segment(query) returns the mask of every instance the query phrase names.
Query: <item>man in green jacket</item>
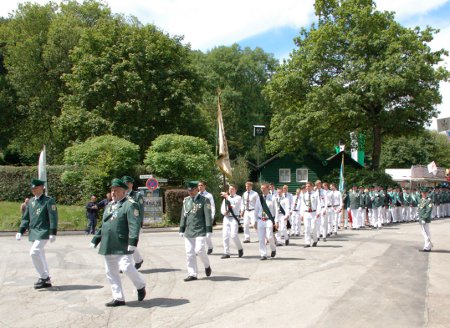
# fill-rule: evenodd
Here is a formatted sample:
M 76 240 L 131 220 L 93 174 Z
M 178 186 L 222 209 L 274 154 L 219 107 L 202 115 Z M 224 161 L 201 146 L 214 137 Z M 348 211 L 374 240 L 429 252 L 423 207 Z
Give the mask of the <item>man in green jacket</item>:
M 429 224 L 431 221 L 431 217 L 433 206 L 432 200 L 428 196 L 428 190 L 425 186 L 421 190 L 421 198 L 419 202 L 418 209 L 419 213 L 418 214 L 419 221 L 424 239 L 424 243 L 423 252 L 430 252 L 433 245 L 432 245 L 430 233 L 429 228 Z
M 138 204 L 132 199 L 126 196 L 127 185 L 120 179 L 114 178 L 111 183 L 111 187 L 112 201 L 105 208 L 101 227 L 98 230 L 91 242 L 91 247 L 94 248 L 100 243 L 99 254 L 104 255 L 105 257 L 106 276 L 111 285 L 113 300 L 105 304 L 108 307 L 113 307 L 125 305 L 125 299 L 122 290 L 120 275 L 120 271 L 126 274 L 133 283 L 137 290 L 138 301 L 142 301 L 145 297 L 146 293 L 145 286 L 145 281 L 143 277 L 134 266 L 132 255 L 138 244 L 140 224 Z
M 209 259 L 207 254 L 205 251 L 205 237 L 211 236 L 212 232 L 212 223 L 211 205 L 209 199 L 199 194 L 197 181 L 192 181 L 188 183 L 188 190 L 189 196 L 184 199 L 181 214 L 179 234 L 185 239 L 185 247 L 187 258 L 188 277 L 183 280 L 186 281 L 190 281 L 197 280 L 197 273 L 198 275 L 196 256 L 198 256 L 205 266 L 205 272 L 206 276 L 211 276 L 211 269 Z
M 139 213 L 140 227 L 144 226 L 143 225 L 144 211 L 144 201 L 143 197 L 141 193 L 134 190 L 133 191 L 134 180 L 132 177 L 128 176 L 124 176 L 123 175 L 122 180 L 128 187 L 127 193 L 127 197 L 131 197 L 137 204 L 139 208 Z M 143 262 L 143 258 L 139 250 L 136 248 L 134 251 L 133 256 L 135 268 L 138 269 L 142 266 Z M 143 229 L 140 229 L 140 233 L 141 231 Z
M 28 230 L 29 232 L 29 240 L 33 243 L 30 251 L 30 255 L 35 268 L 39 275 L 39 279 L 34 285 L 34 289 L 39 289 L 51 287 L 50 277 L 44 249 L 48 241 L 54 242 L 56 239 L 58 220 L 58 215 L 56 205 L 53 198 L 44 195 L 44 189 L 45 181 L 34 179 L 31 182 L 32 192 L 34 196 L 28 203 L 21 220 L 19 231 L 16 235 L 16 240 L 20 240 L 23 234 Z

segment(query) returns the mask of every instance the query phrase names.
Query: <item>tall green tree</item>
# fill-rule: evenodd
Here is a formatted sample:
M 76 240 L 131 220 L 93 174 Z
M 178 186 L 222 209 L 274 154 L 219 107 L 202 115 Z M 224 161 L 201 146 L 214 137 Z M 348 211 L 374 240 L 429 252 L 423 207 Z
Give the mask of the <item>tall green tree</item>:
M 280 67 L 265 90 L 274 111 L 271 125 L 269 149 L 273 150 L 302 151 L 305 142 L 330 148 L 341 138 L 345 138 L 353 131 L 365 132 L 372 144 L 367 147 L 371 152 L 371 164 L 375 169 L 379 166 L 382 141 L 385 136 L 413 134 L 437 115 L 436 104 L 442 102 L 438 83 L 449 78 L 449 72 L 438 65 L 448 53 L 444 50 L 432 51 L 428 45 L 437 31 L 431 28 L 422 30 L 405 28 L 395 21 L 395 13 L 378 11 L 373 0 L 317 0 L 314 8 L 319 21 L 308 29 L 303 29 L 295 41 L 297 47 L 286 62 Z
M 110 9 L 98 1 L 88 0 L 80 4 L 75 1 L 66 1 L 58 5 L 54 3 L 43 5 L 28 3 L 20 4 L 5 24 L 0 24 L 0 37 L 4 45 L 4 61 L 7 72 L 7 81 L 12 87 L 17 97 L 13 104 L 16 124 L 10 125 L 13 137 L 11 141 L 13 148 L 19 149 L 23 154 L 38 153 L 44 143 L 49 146 L 49 156 L 59 153 L 62 155 L 64 148 L 57 149 L 57 138 L 53 124 L 53 118 L 59 116 L 61 109 L 59 97 L 67 91 L 62 76 L 71 71 L 72 65 L 69 53 L 78 43 L 83 30 L 89 28 L 93 28 L 98 20 L 111 16 Z
M 271 116 L 269 103 L 262 95 L 262 91 L 274 72 L 278 64 L 277 60 L 272 55 L 265 52 L 260 48 L 251 49 L 247 47 L 243 49 L 236 43 L 231 46 L 223 46 L 217 47 L 205 53 L 197 52 L 193 53 L 194 61 L 202 78 L 203 84 L 203 97 L 200 104 L 202 112 L 206 113 L 210 127 L 216 127 L 217 113 L 217 90 L 221 91 L 222 110 L 230 157 L 235 158 L 239 155 L 244 156 L 253 150 L 255 141 L 252 135 L 254 124 L 269 125 Z M 208 141 L 214 144 L 214 133 L 211 133 Z
M 180 37 L 170 37 L 152 25 L 143 25 L 134 19 L 128 20 L 121 16 L 117 16 L 112 19 L 99 21 L 93 29 L 85 30 L 78 45 L 72 50 L 71 57 L 74 63 L 71 73 L 64 75 L 70 93 L 62 97 L 63 105 L 62 115 L 56 120 L 61 143 L 69 143 L 77 140 L 82 141 L 91 136 L 105 133 L 109 133 L 126 139 L 140 146 L 142 157 L 150 144 L 158 135 L 171 132 L 195 135 L 204 135 L 205 123 L 195 106 L 200 94 L 199 79 L 191 64 L 189 47 L 182 45 Z
M 450 167 L 450 142 L 446 135 L 438 133 L 435 131 L 425 131 L 419 132 L 412 138 L 403 136 L 401 137 L 391 137 L 385 138 L 381 155 L 380 166 L 386 168 L 409 168 L 413 165 L 425 165 L 433 161 L 440 167 Z

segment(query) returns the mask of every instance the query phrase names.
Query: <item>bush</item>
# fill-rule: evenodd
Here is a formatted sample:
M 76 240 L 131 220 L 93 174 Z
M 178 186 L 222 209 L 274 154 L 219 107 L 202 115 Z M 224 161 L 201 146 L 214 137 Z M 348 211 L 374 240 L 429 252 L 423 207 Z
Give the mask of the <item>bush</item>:
M 172 189 L 166 191 L 164 197 L 165 197 L 166 211 L 166 217 L 168 221 L 172 224 L 179 225 L 180 221 L 183 199 L 188 196 L 187 190 L 183 189 Z
M 0 201 L 17 201 L 22 202 L 26 197 L 30 197 L 31 193 L 30 185 L 31 179 L 38 177 L 37 165 L 32 167 L 26 166 L 19 167 L 9 166 L 0 166 Z M 63 172 L 70 170 L 74 171 L 77 167 L 69 166 L 47 166 L 47 176 L 49 195 L 56 199 L 57 204 L 64 204 L 68 205 L 81 203 L 84 199 L 81 190 L 81 186 L 78 182 L 72 181 L 65 182 L 62 178 Z
M 358 169 L 358 170 L 351 168 L 346 168 L 344 172 L 345 186 L 347 190 L 351 188 L 352 185 L 364 186 L 374 185 L 378 184 L 384 187 L 391 186 L 397 186 L 397 183 L 393 181 L 391 176 L 385 173 L 384 170 Z M 337 187 L 339 184 L 339 169 L 334 169 L 329 175 L 322 177 L 322 181 L 330 183 L 335 182 Z
M 78 169 L 66 171 L 63 176 L 63 180 L 67 183 L 72 183 L 79 184 L 83 186 L 82 190 L 85 195 L 93 194 L 102 195 L 107 191 L 110 181 L 115 177 L 120 177 L 124 175 L 131 175 L 139 160 L 139 147 L 129 141 L 110 135 L 95 137 L 89 139 L 84 143 L 69 147 L 65 151 L 64 160 L 66 164 L 76 165 Z

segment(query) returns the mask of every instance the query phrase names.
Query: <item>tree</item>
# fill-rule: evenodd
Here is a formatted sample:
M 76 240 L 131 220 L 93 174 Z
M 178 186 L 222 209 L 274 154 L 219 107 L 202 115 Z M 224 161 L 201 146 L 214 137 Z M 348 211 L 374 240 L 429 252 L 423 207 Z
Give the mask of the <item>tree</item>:
M 93 28 L 98 20 L 111 16 L 109 8 L 97 1 L 89 0 L 79 4 L 75 1 L 68 1 L 60 4 L 50 3 L 42 6 L 30 3 L 20 4 L 17 9 L 5 23 L 0 25 L 0 37 L 4 44 L 4 54 L 7 81 L 17 96 L 12 104 L 15 120 L 13 124 L 9 125 L 11 146 L 28 155 L 38 153 L 44 143 L 49 146 L 49 156 L 57 156 L 63 152 L 65 145 L 57 144 L 58 139 L 54 131 L 53 118 L 59 116 L 61 109 L 59 99 L 60 95 L 67 92 L 62 76 L 70 72 L 72 67 L 69 53 L 78 43 L 83 30 L 89 28 Z M 0 101 L 6 99 L 0 95 Z
M 265 53 L 261 48 L 252 49 L 248 48 L 242 49 L 237 43 L 230 46 L 221 46 L 213 49 L 204 54 L 200 52 L 193 52 L 193 61 L 197 67 L 203 83 L 203 97 L 200 104 L 201 109 L 206 115 L 210 127 L 216 127 L 217 113 L 217 90 L 221 89 L 221 99 L 223 116 L 230 157 L 244 156 L 253 150 L 255 143 L 253 135 L 253 124 L 260 124 L 269 125 L 271 116 L 269 103 L 262 95 L 262 91 L 274 72 L 278 64 L 272 54 Z M 209 142 L 214 145 L 214 133 L 210 133 Z
M 72 180 L 84 186 L 82 191 L 86 194 L 103 194 L 112 178 L 131 174 L 136 166 L 139 162 L 139 147 L 129 141 L 110 135 L 105 135 L 91 138 L 82 143 L 66 148 L 64 156 L 64 162 L 68 165 L 76 165 L 78 170 L 65 171 L 63 178 L 66 183 Z
M 199 98 L 199 80 L 191 64 L 189 48 L 181 44 L 181 38 L 168 36 L 152 25 L 143 26 L 135 19 L 128 20 L 121 16 L 117 16 L 112 19 L 98 21 L 95 28 L 85 30 L 78 45 L 72 50 L 71 57 L 74 64 L 71 72 L 64 77 L 70 92 L 62 98 L 63 105 L 62 114 L 56 121 L 62 144 L 77 140 L 82 141 L 89 137 L 103 133 L 109 133 L 126 139 L 141 146 L 141 155 L 158 135 L 170 132 L 203 135 L 206 125 L 195 105 Z
M 339 139 L 348 136 L 351 131 L 365 132 L 370 145 L 372 168 L 378 168 L 380 159 L 382 141 L 385 136 L 413 134 L 437 115 L 436 104 L 440 104 L 439 82 L 448 79 L 449 72 L 438 65 L 448 53 L 444 50 L 432 52 L 428 45 L 437 31 L 429 27 L 422 31 L 418 28 L 410 29 L 403 27 L 394 20 L 394 13 L 377 11 L 373 0 L 317 0 L 315 6 L 318 24 L 313 24 L 309 30 L 303 29 L 295 41 L 298 48 L 292 52 L 290 57 L 279 69 L 265 90 L 275 112 L 271 123 L 269 150 L 301 151 L 306 142 L 331 148 Z
M 165 135 L 161 135 L 154 140 L 148 149 L 144 160 L 147 170 L 158 176 L 167 178 L 174 182 L 180 184 L 190 180 L 206 180 L 214 190 L 217 185 L 218 170 L 215 165 L 215 158 L 208 143 L 203 139 L 196 137 L 184 135 L 170 134 Z
M 383 145 L 383 150 L 381 154 L 380 166 L 387 168 L 409 168 L 413 165 L 425 165 L 434 160 L 438 166 L 446 167 L 450 167 L 450 143 L 447 137 L 434 131 L 425 131 L 421 133 L 418 133 L 414 138 L 406 137 L 390 137 L 385 139 Z

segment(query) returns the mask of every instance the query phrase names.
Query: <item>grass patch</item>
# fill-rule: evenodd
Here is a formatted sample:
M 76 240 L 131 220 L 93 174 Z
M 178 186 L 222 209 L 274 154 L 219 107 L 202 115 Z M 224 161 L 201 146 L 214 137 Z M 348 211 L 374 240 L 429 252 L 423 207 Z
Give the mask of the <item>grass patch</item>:
M 59 219 L 58 226 L 58 230 L 84 230 L 87 224 L 87 220 L 85 214 L 85 206 L 72 206 L 58 205 L 57 203 L 58 215 Z M 21 218 L 20 207 L 21 203 L 15 202 L 0 202 L 0 231 L 17 231 L 20 225 Z

